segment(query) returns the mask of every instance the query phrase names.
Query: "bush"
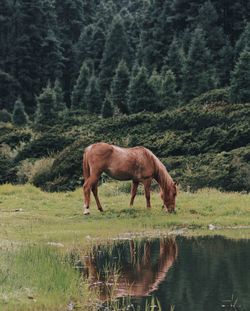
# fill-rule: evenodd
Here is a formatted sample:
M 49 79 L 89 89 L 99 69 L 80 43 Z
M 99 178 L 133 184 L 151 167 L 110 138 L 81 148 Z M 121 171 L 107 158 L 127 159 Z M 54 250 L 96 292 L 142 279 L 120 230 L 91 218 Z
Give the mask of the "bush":
M 54 162 L 54 159 L 52 158 L 43 158 L 41 159 L 36 161 L 33 166 L 32 169 L 32 174 L 30 177 L 29 182 L 35 185 L 35 186 L 42 187 L 46 182 L 48 180 L 51 173 L 51 169 Z
M 50 178 L 44 187 L 49 191 L 56 191 L 73 190 L 76 186 L 80 186 L 82 182 L 82 162 L 84 149 L 94 141 L 91 137 L 85 137 L 80 140 L 75 142 L 66 148 L 61 152 L 57 155 L 51 169 L 51 173 Z
M 23 142 L 26 143 L 30 141 L 33 135 L 32 131 L 28 129 L 19 130 L 15 128 L 11 130 L 6 132 L 7 133 L 0 137 L 0 143 L 4 143 L 9 145 L 12 148 L 14 148 L 19 144 Z
M 1 154 L 0 155 L 0 184 L 7 183 L 12 183 L 16 181 L 16 170 L 11 159 L 8 158 Z
M 191 100 L 191 104 L 205 105 L 206 104 L 225 103 L 230 103 L 230 89 L 228 88 L 222 88 L 218 89 L 214 89 L 204 93 L 197 97 Z
M 35 186 L 42 187 L 46 182 L 49 178 L 51 172 L 51 168 L 53 164 L 54 160 L 53 158 L 43 158 L 34 162 L 27 160 L 22 161 L 18 168 L 17 175 L 19 184 L 20 183 L 24 183 L 28 182 L 34 184 Z
M 47 133 L 34 140 L 30 141 L 20 152 L 17 156 L 15 160 L 19 162 L 20 161 L 29 158 L 38 158 L 50 155 L 52 153 L 54 153 L 60 151 L 72 142 L 72 139 L 64 136 L 63 135 L 53 134 L 49 133 L 48 135 Z
M 0 122 L 6 123 L 11 122 L 11 114 L 5 109 L 1 110 L 0 111 Z

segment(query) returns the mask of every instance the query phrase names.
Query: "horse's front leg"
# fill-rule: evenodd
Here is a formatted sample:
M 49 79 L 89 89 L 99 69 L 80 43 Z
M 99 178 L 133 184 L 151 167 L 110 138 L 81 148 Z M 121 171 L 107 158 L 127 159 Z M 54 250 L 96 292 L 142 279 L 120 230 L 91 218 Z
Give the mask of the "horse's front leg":
M 147 208 L 151 208 L 150 195 L 150 189 L 152 180 L 153 179 L 149 178 L 143 181 L 145 196 L 146 198 L 146 202 Z
M 137 190 L 139 183 L 140 182 L 137 182 L 133 181 L 131 189 L 131 194 L 130 207 L 134 206 L 133 205 L 135 196 L 136 196 Z

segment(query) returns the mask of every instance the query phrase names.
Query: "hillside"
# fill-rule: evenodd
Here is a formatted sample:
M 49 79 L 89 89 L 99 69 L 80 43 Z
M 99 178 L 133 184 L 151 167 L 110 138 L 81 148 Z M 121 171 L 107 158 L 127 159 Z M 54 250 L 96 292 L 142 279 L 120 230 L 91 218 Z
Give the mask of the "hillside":
M 74 113 L 68 114 L 51 127 L 46 126 L 18 128 L 8 123 L 1 123 L 1 130 L 0 143 L 3 144 L 1 150 L 1 162 L 0 179 L 5 182 L 17 182 L 21 183 L 29 181 L 43 189 L 50 191 L 71 190 L 82 184 L 82 155 L 85 147 L 100 140 L 126 147 L 142 145 L 150 149 L 163 161 L 173 178 L 177 180 L 182 188 L 194 190 L 204 187 L 213 187 L 230 191 L 250 191 L 250 104 L 241 104 L 235 105 L 224 102 L 210 103 L 202 103 L 201 99 L 196 99 L 188 105 L 159 113 L 140 113 L 128 116 L 124 115 L 105 119 L 99 117 Z

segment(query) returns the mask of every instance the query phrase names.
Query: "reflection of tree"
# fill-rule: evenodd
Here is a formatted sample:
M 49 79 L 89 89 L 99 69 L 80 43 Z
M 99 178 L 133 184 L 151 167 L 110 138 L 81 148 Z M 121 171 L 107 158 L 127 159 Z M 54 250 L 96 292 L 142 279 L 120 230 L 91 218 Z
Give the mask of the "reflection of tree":
M 161 282 L 166 279 L 166 276 L 170 268 L 171 268 L 177 257 L 177 245 L 173 239 L 159 239 L 161 240 L 141 241 L 127 241 L 123 243 L 119 243 L 114 247 L 105 251 L 104 249 L 99 248 L 95 249 L 92 255 L 85 259 L 85 267 L 87 268 L 87 272 L 91 284 L 100 290 L 100 298 L 104 300 L 108 299 L 114 282 L 116 283 L 113 295 L 117 297 L 128 296 L 140 297 L 147 296 L 152 292 L 158 289 Z M 115 279 L 115 267 L 119 267 L 119 272 L 116 276 L 116 282 Z M 103 271 L 108 268 L 110 270 L 107 277 Z
M 175 311 L 222 311 L 223 300 L 228 299 L 233 295 L 238 298 L 238 304 L 242 306 L 240 310 L 243 311 L 250 310 L 250 297 L 249 293 L 250 287 L 250 245 L 249 241 L 233 241 L 225 239 L 221 237 L 211 238 L 207 237 L 205 238 L 191 239 L 177 238 L 179 252 L 178 257 L 173 269 L 168 273 L 168 277 L 160 286 L 156 294 L 158 298 L 163 306 L 170 302 L 176 306 Z

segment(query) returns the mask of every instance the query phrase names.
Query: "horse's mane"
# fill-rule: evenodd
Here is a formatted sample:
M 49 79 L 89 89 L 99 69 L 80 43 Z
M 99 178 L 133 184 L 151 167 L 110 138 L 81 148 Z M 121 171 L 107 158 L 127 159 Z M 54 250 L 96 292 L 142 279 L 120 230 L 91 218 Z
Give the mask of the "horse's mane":
M 170 189 L 171 185 L 172 185 L 173 181 L 166 168 L 162 162 L 148 149 L 142 147 L 145 151 L 150 160 L 152 160 L 155 166 L 155 178 L 164 192 Z

